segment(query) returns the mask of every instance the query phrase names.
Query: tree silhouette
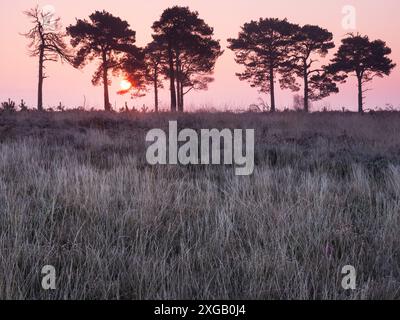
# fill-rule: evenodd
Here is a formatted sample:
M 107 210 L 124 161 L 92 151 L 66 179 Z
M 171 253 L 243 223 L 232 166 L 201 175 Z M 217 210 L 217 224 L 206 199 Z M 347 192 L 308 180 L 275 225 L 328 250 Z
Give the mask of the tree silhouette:
M 154 91 L 154 100 L 155 111 L 158 112 L 159 108 L 158 89 L 163 88 L 163 84 L 161 76 L 165 73 L 165 67 L 166 61 L 164 57 L 165 48 L 161 44 L 156 41 L 153 41 L 146 46 L 145 51 L 145 61 L 147 68 L 146 77 L 148 82 L 152 83 Z
M 237 74 L 240 80 L 247 80 L 251 86 L 259 88 L 260 92 L 270 93 L 271 99 L 271 104 L 270 108 L 273 113 L 276 109 L 275 100 L 275 82 L 278 75 L 287 72 L 287 67 L 286 63 L 290 50 L 290 46 L 292 43 L 292 37 L 296 29 L 296 25 L 290 23 L 286 20 L 269 18 L 244 24 L 237 39 L 228 39 L 230 49 L 234 51 L 236 56 L 236 62 L 245 66 L 245 71 Z M 288 73 L 279 79 L 280 85 L 282 89 L 289 88 L 293 90 L 299 90 L 295 84 L 295 77 Z
M 313 67 L 318 61 L 318 57 L 324 57 L 328 54 L 329 50 L 335 47 L 333 40 L 333 34 L 327 30 L 318 26 L 310 25 L 306 25 L 297 29 L 292 38 L 293 42 L 292 49 L 286 64 L 287 68 L 287 74 L 294 72 L 297 76 L 303 79 L 304 99 L 304 111 L 309 112 L 309 100 L 315 101 L 319 100 L 339 91 L 332 77 L 326 71 L 325 66 Z
M 128 50 L 121 56 L 120 61 L 120 70 L 126 79 L 131 85 L 130 89 L 120 91 L 117 93 L 121 95 L 125 94 L 130 93 L 132 99 L 137 98 L 144 97 L 147 90 L 148 82 L 148 73 L 147 66 L 145 62 L 145 51 L 138 48 L 133 46 Z
M 370 41 L 368 36 L 349 34 L 350 35 L 341 41 L 343 42 L 328 67 L 329 72 L 335 75 L 343 82 L 345 82 L 349 73 L 354 73 L 357 79 L 358 87 L 358 111 L 363 114 L 364 108 L 363 101 L 365 92 L 364 85 L 365 84 L 373 80 L 373 78 L 378 77 L 388 76 L 396 65 L 388 56 L 393 51 L 388 47 L 387 47 L 385 42 L 381 40 Z
M 52 12 L 45 12 L 37 7 L 24 12 L 24 13 L 31 21 L 33 28 L 22 35 L 30 40 L 29 46 L 31 57 L 39 57 L 38 88 L 38 96 L 37 107 L 39 111 L 43 111 L 43 85 L 44 79 L 48 77 L 45 73 L 45 66 L 46 62 L 51 61 L 56 62 L 60 59 L 62 61 L 72 62 L 72 57 L 70 51 L 67 47 L 65 40 L 66 34 L 61 31 L 61 27 L 60 18 L 55 18 Z
M 109 75 L 109 71 L 116 73 L 121 71 L 122 65 L 126 60 L 126 54 L 132 54 L 138 51 L 134 44 L 136 40 L 136 33 L 132 30 L 127 22 L 105 11 L 97 11 L 89 17 L 90 21 L 84 20 L 77 20 L 76 24 L 68 27 L 67 31 L 71 38 L 71 45 L 78 48 L 74 63 L 76 67 L 83 67 L 89 62 L 97 58 L 101 59 L 99 66 L 93 77 L 92 82 L 95 86 L 103 82 L 104 90 L 104 107 L 106 111 L 110 111 L 111 107 L 108 88 L 110 84 Z
M 213 29 L 209 26 L 203 20 L 199 18 L 198 12 L 191 12 L 188 7 L 175 6 L 165 10 L 160 19 L 153 24 L 154 35 L 153 36 L 154 40 L 162 44 L 165 49 L 164 54 L 167 66 L 167 76 L 170 80 L 171 108 L 172 111 L 184 111 L 184 95 L 193 89 L 197 89 L 202 90 L 208 87 L 204 84 L 209 82 L 217 59 L 222 53 L 219 42 L 213 39 Z M 183 89 L 188 88 L 186 92 Z
M 212 76 L 215 66 L 217 60 L 223 53 L 219 44 L 219 42 L 207 37 L 200 40 L 201 41 L 196 40 L 197 44 L 192 42 L 192 45 L 187 46 L 186 50 L 182 50 L 178 60 L 179 62 L 177 69 L 178 101 L 178 109 L 183 112 L 184 104 L 184 96 L 193 90 L 208 90 L 208 84 L 215 80 Z

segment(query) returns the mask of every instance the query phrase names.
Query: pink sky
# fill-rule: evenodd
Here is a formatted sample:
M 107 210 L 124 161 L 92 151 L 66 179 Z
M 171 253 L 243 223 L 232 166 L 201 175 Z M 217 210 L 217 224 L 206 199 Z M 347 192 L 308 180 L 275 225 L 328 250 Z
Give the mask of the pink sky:
M 342 8 L 346 5 L 352 5 L 356 8 L 357 26 L 356 32 L 369 35 L 371 39 L 382 38 L 393 49 L 391 58 L 400 65 L 400 39 L 398 35 L 400 28 L 400 2 L 396 0 L 360 0 L 356 1 L 344 0 L 281 0 L 277 1 L 261 0 L 191 0 L 183 1 L 155 0 L 145 1 L 123 0 L 90 0 L 80 1 L 54 0 L 39 1 L 21 0 L 1 0 L 0 5 L 0 41 L 1 45 L 0 58 L 0 100 L 13 99 L 18 102 L 23 98 L 30 106 L 35 107 L 37 79 L 37 59 L 29 57 L 27 53 L 27 40 L 18 34 L 29 30 L 29 22 L 21 12 L 34 6 L 52 5 L 56 10 L 56 14 L 61 17 L 64 27 L 74 23 L 75 18 L 86 18 L 96 10 L 106 10 L 128 21 L 137 34 L 137 44 L 144 47 L 151 39 L 151 24 L 158 19 L 164 9 L 174 5 L 184 5 L 198 11 L 201 17 L 215 29 L 215 37 L 220 40 L 225 52 L 216 65 L 215 80 L 207 91 L 187 95 L 187 108 L 204 106 L 220 108 L 246 108 L 252 103 L 257 103 L 259 96 L 268 101 L 269 97 L 258 93 L 245 82 L 240 82 L 234 74 L 242 69 L 234 61 L 234 54 L 226 48 L 228 38 L 237 36 L 241 25 L 248 21 L 262 17 L 288 18 L 291 22 L 301 24 L 317 24 L 333 32 L 337 45 L 347 32 L 342 26 Z M 44 97 L 46 107 L 56 106 L 60 102 L 69 107 L 81 106 L 85 95 L 87 107 L 102 108 L 102 87 L 92 87 L 91 79 L 95 64 L 90 65 L 82 70 L 77 70 L 66 64 L 56 63 L 49 63 L 47 69 L 49 78 L 45 80 Z M 400 109 L 399 89 L 400 79 L 400 66 L 398 66 L 388 78 L 374 80 L 366 100 L 366 107 L 384 106 L 387 102 Z M 314 104 L 314 108 L 326 106 L 336 109 L 346 107 L 356 111 L 356 84 L 352 81 L 340 87 L 341 92 Z M 119 108 L 126 101 L 132 106 L 152 105 L 153 95 L 151 91 L 146 98 L 132 101 L 127 97 L 117 96 L 120 79 L 113 79 L 113 84 L 110 90 L 112 104 L 116 103 Z M 277 91 L 277 103 L 280 108 L 292 105 L 293 93 L 289 91 Z M 167 106 L 169 102 L 166 89 L 161 96 L 161 106 Z

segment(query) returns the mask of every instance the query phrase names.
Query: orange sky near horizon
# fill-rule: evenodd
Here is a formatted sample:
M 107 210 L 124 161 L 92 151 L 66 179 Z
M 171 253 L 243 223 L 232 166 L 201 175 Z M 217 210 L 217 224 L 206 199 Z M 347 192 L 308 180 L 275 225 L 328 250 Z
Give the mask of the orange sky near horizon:
M 379 2 L 372 0 L 282 0 L 278 1 L 262 0 L 192 0 L 180 1 L 160 0 L 147 2 L 130 0 L 89 0 L 77 2 L 62 0 L 33 1 L 29 0 L 1 0 L 0 5 L 0 71 L 0 102 L 10 98 L 18 102 L 23 98 L 30 107 L 35 107 L 37 88 L 37 59 L 29 56 L 27 48 L 28 41 L 19 34 L 29 30 L 29 22 L 22 12 L 38 4 L 40 6 L 51 5 L 56 9 L 56 16 L 60 16 L 64 27 L 74 23 L 76 18 L 86 18 L 96 10 L 105 10 L 128 21 L 137 34 L 137 45 L 144 46 L 151 40 L 151 24 L 159 18 L 165 8 L 175 5 L 184 5 L 198 11 L 200 15 L 215 31 L 215 37 L 220 40 L 225 53 L 218 61 L 215 72 L 215 82 L 211 84 L 208 91 L 190 93 L 185 100 L 187 109 L 200 108 L 204 106 L 222 109 L 246 109 L 251 103 L 257 103 L 259 98 L 269 101 L 268 95 L 258 93 L 256 89 L 250 88 L 248 83 L 240 81 L 234 74 L 242 69 L 234 60 L 234 55 L 227 47 L 227 38 L 236 37 L 242 25 L 246 22 L 263 17 L 287 18 L 291 22 L 301 24 L 316 24 L 327 29 L 333 33 L 336 44 L 350 31 L 368 35 L 372 39 L 382 38 L 393 49 L 391 59 L 399 64 L 389 77 L 374 80 L 370 85 L 372 90 L 367 92 L 366 108 L 383 107 L 389 103 L 400 110 L 400 38 L 397 33 L 400 28 L 400 2 L 396 0 L 383 0 Z M 47 66 L 46 72 L 49 77 L 44 84 L 44 107 L 55 107 L 61 102 L 68 107 L 82 106 L 86 97 L 86 107 L 102 109 L 102 88 L 92 86 L 91 79 L 97 63 L 92 63 L 80 71 L 66 64 L 50 62 Z M 340 109 L 344 107 L 356 111 L 357 97 L 355 84 L 353 80 L 344 85 L 340 85 L 340 92 L 314 104 L 314 110 L 327 106 L 331 109 Z M 127 101 L 129 106 L 139 107 L 145 104 L 152 108 L 153 94 L 150 90 L 145 98 L 132 100 L 127 96 L 117 96 L 120 79 L 114 78 L 110 89 L 111 103 L 119 109 Z M 342 10 L 347 4 L 356 7 L 356 30 L 345 30 L 342 25 L 343 14 Z M 277 104 L 279 109 L 293 106 L 293 92 L 277 90 Z M 163 89 L 160 99 L 162 107 L 167 108 L 169 104 L 167 89 Z

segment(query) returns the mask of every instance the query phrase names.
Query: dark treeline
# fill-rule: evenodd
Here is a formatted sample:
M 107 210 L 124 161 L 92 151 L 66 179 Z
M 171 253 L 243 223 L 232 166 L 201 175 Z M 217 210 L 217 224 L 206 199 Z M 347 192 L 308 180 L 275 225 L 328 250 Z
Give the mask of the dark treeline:
M 122 75 L 132 84 L 132 88 L 119 92 L 123 94 L 128 93 L 133 96 L 144 96 L 150 87 L 154 92 L 154 108 L 158 111 L 158 92 L 168 83 L 171 111 L 183 112 L 185 96 L 193 90 L 206 90 L 213 79 L 213 73 L 217 60 L 224 53 L 218 40 L 214 39 L 214 30 L 195 12 L 186 7 L 175 6 L 165 10 L 158 21 L 152 25 L 152 41 L 144 49 L 136 46 L 136 33 L 130 27 L 129 23 L 105 11 L 96 11 L 87 19 L 77 19 L 75 24 L 68 26 L 64 32 L 61 27 L 59 18 L 55 19 L 37 8 L 24 12 L 31 20 L 33 27 L 25 36 L 31 40 L 29 46 L 32 56 L 39 57 L 38 94 L 37 108 L 43 111 L 43 82 L 46 77 L 45 72 L 46 62 L 63 60 L 78 68 L 82 68 L 90 62 L 97 61 L 98 66 L 92 80 L 93 85 L 104 85 L 104 108 L 107 112 L 112 109 L 109 96 L 110 75 Z M 229 44 L 228 48 L 235 53 L 236 62 L 244 67 L 243 72 L 236 74 L 240 79 L 247 81 L 261 92 L 270 95 L 269 111 L 276 111 L 276 82 L 281 88 L 296 92 L 303 88 L 303 101 L 304 111 L 309 112 L 310 101 L 317 101 L 339 91 L 338 84 L 345 82 L 351 74 L 357 78 L 358 88 L 358 112 L 364 112 L 364 103 L 365 83 L 369 82 L 375 77 L 382 77 L 390 74 L 395 65 L 389 57 L 391 50 L 383 40 L 371 41 L 368 37 L 357 34 L 350 34 L 344 38 L 333 59 L 325 66 L 317 62 L 335 48 L 332 32 L 315 25 L 297 25 L 285 20 L 270 18 L 250 22 L 245 24 L 236 38 L 228 39 Z M 69 37 L 71 46 L 66 45 Z

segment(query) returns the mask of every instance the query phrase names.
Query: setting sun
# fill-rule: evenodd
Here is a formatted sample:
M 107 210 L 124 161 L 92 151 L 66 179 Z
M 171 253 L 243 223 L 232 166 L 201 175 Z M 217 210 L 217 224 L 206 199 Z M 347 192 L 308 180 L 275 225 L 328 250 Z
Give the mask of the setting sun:
M 120 88 L 124 91 L 126 91 L 130 89 L 131 89 L 132 85 L 128 80 L 124 79 L 125 80 L 121 80 L 120 84 Z

